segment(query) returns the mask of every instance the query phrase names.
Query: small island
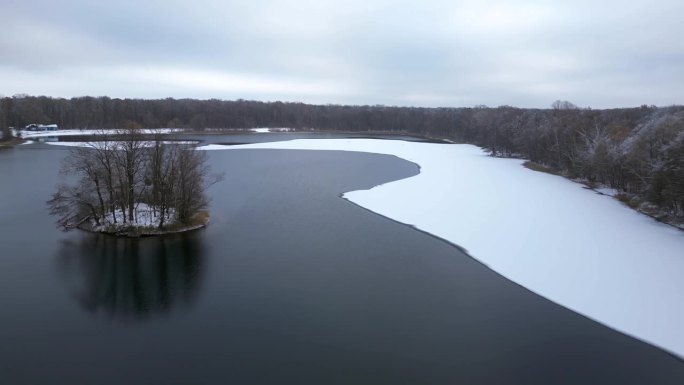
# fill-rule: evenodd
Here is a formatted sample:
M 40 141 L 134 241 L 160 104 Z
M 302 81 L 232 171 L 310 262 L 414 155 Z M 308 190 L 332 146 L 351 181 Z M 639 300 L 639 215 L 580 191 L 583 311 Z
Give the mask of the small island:
M 82 230 L 131 237 L 160 235 L 194 230 L 206 226 L 209 220 L 208 201 L 205 192 L 210 185 L 222 179 L 222 175 L 210 175 L 206 152 L 194 150 L 192 145 L 182 142 L 164 141 L 161 133 L 148 138 L 143 135 L 137 124 L 131 123 L 115 134 L 105 133 L 96 136 L 96 140 L 73 147 L 63 162 L 61 172 L 66 182 L 57 185 L 57 190 L 47 203 L 51 214 L 57 217 L 57 226 L 66 231 L 77 228 Z

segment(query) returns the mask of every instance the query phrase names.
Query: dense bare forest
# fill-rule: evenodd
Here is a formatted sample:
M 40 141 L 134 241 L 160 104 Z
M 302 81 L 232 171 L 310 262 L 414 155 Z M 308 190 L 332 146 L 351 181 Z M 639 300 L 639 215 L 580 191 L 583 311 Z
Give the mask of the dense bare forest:
M 142 100 L 83 97 L 67 99 L 18 95 L 13 97 L 0 99 L 0 125 L 8 137 L 7 127 L 22 127 L 30 123 L 56 123 L 62 128 L 118 128 L 131 120 L 148 129 L 161 127 L 203 129 L 270 127 L 287 127 L 305 130 L 338 130 L 360 132 L 390 132 L 415 134 L 481 145 L 497 156 L 517 156 L 529 159 L 552 171 L 593 184 L 609 186 L 622 192 L 620 198 L 630 205 L 669 222 L 684 222 L 684 106 L 665 107 L 645 106 L 634 108 L 599 110 L 578 108 L 570 102 L 557 101 L 547 109 L 524 109 L 507 106 L 463 108 L 428 108 L 368 106 L 313 105 L 298 103 L 179 99 Z

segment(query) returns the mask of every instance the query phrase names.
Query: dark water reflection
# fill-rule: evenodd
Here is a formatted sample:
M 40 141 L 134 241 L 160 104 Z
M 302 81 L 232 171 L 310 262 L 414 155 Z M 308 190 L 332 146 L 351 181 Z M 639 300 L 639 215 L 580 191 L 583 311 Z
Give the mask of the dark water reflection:
M 62 242 L 57 254 L 59 267 L 73 297 L 89 312 L 117 319 L 140 320 L 155 314 L 162 314 L 180 305 L 189 305 L 197 296 L 200 284 L 204 254 L 202 244 L 192 233 L 183 235 L 144 239 L 122 239 L 101 235 L 95 235 L 74 240 Z

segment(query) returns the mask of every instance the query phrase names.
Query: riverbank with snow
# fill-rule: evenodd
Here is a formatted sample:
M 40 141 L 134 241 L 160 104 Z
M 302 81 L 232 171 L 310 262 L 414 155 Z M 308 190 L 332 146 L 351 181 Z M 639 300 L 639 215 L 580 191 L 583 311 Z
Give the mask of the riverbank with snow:
M 120 129 L 70 129 L 68 130 L 40 131 L 33 131 L 25 130 L 15 131 L 13 135 L 26 139 L 50 137 L 69 136 L 77 136 L 84 135 L 82 136 L 99 135 L 116 135 L 126 133 Z M 141 129 L 136 131 L 136 132 L 147 135 L 179 133 L 185 130 L 179 129 L 164 128 L 162 129 Z
M 343 197 L 379 214 L 407 224 L 464 247 L 471 255 L 502 275 L 555 302 L 625 333 L 640 338 L 684 358 L 684 307 L 684 233 L 634 211 L 609 196 L 598 194 L 561 177 L 533 171 L 523 167 L 523 160 L 494 158 L 472 145 L 438 144 L 366 139 L 318 139 L 230 146 L 212 145 L 201 147 L 206 150 L 280 149 L 357 151 L 393 155 L 418 164 L 422 169 L 419 175 L 361 191 L 347 192 Z
M 13 130 L 13 135 L 25 139 L 33 139 L 51 137 L 74 136 L 116 135 L 126 133 L 120 129 L 67 129 L 65 130 L 41 131 L 19 130 Z M 206 129 L 201 131 L 201 133 L 229 133 L 242 132 L 263 133 L 286 132 L 294 131 L 294 129 L 282 127 L 284 128 L 263 128 L 241 129 Z M 164 134 L 164 135 L 191 132 L 191 129 L 175 128 L 160 128 L 158 129 L 140 129 L 136 132 L 147 135 Z

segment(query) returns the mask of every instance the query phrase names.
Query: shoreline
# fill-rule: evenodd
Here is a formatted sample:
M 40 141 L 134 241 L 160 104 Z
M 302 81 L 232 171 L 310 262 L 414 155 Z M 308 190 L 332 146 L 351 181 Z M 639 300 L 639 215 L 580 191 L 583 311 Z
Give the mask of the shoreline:
M 27 142 L 25 139 L 15 137 L 10 140 L 0 142 L 0 150 L 11 149 L 18 145 L 19 145 L 23 144 Z

